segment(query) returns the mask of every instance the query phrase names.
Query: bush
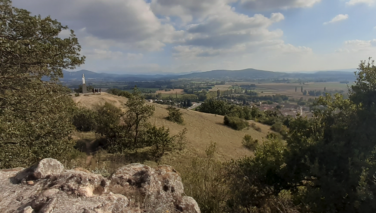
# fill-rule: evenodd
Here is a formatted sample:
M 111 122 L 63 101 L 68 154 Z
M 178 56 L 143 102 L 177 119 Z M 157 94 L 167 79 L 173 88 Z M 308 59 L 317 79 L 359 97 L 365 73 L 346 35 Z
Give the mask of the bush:
M 81 96 L 79 94 L 79 93 L 75 93 L 75 97 Z
M 167 120 L 181 124 L 185 121 L 184 120 L 182 116 L 182 114 L 179 109 L 175 108 L 171 106 L 170 105 L 167 109 L 168 111 L 168 115 Z
M 250 123 L 252 124 L 250 126 L 255 130 L 259 132 L 263 131 L 261 129 L 261 128 L 254 123 Z
M 271 126 L 271 130 L 272 130 L 279 133 L 285 138 L 287 137 L 289 129 L 284 125 L 280 122 L 278 122 L 276 123 Z
M 242 141 L 242 145 L 249 149 L 253 151 L 254 150 L 256 149 L 258 145 L 258 141 L 257 139 L 253 139 L 251 136 L 251 135 L 246 134 L 243 139 Z
M 73 118 L 73 124 L 76 128 L 78 131 L 82 131 L 86 132 L 87 131 L 91 131 L 96 130 L 97 124 L 96 119 L 97 121 L 97 113 L 94 111 L 89 109 L 81 108 L 80 108 L 74 113 Z
M 249 126 L 249 123 L 243 119 L 235 117 L 233 117 L 225 116 L 224 119 L 224 124 L 236 130 L 241 130 Z
M 120 117 L 124 116 L 123 115 L 122 110 L 109 103 L 107 101 L 104 105 L 100 106 L 99 105 L 95 107 L 96 111 L 98 115 L 96 118 L 97 126 L 96 133 L 107 136 L 108 137 L 111 133 L 113 128 L 117 127 L 120 121 Z
M 146 143 L 152 146 L 152 150 L 154 157 L 158 160 L 164 155 L 165 151 L 170 151 L 173 147 L 174 137 L 171 137 L 169 133 L 169 129 L 165 129 L 165 127 L 162 127 L 158 128 L 154 126 L 153 126 L 146 131 Z

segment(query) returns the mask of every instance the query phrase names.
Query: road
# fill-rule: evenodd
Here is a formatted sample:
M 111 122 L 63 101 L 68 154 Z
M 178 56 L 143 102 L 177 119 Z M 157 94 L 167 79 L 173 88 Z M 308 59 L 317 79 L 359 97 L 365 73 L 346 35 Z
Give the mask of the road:
M 196 103 L 192 105 L 192 106 L 186 109 L 191 110 L 192 110 L 200 106 L 202 104 L 200 103 Z

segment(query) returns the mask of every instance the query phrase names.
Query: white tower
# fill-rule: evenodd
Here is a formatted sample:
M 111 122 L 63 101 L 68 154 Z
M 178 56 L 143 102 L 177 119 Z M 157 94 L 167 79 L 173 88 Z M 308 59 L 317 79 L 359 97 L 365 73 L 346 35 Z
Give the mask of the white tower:
M 83 84 L 85 84 L 85 78 L 84 73 L 82 79 Z
M 83 73 L 82 82 L 83 82 L 82 87 L 82 93 L 87 93 L 87 87 L 86 86 L 84 74 Z

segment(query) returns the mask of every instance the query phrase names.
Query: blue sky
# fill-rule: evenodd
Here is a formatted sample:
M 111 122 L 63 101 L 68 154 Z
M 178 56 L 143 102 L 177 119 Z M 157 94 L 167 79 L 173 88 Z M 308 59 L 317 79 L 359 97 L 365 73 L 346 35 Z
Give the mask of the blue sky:
M 82 54 L 87 57 L 86 63 L 77 69 L 86 69 L 98 72 L 143 74 L 150 73 L 178 73 L 194 71 L 205 71 L 217 69 L 240 69 L 251 68 L 275 71 L 285 71 L 292 72 L 357 68 L 360 61 L 372 57 L 376 58 L 376 0 L 63 0 L 13 0 L 13 5 L 31 11 L 33 15 L 51 16 L 74 30 L 82 47 Z M 65 37 L 69 36 L 69 32 L 63 31 L 60 36 Z

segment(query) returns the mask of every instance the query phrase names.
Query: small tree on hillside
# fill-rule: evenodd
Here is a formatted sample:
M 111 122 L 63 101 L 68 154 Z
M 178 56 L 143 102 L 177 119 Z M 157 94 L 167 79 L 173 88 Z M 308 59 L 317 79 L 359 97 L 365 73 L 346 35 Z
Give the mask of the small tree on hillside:
M 153 126 L 146 131 L 146 144 L 152 145 L 153 149 L 152 147 L 153 154 L 156 159 L 158 159 L 163 156 L 165 152 L 171 150 L 173 147 L 174 137 L 171 137 L 169 133 L 169 129 L 165 129 L 165 127 L 162 127 L 158 128 L 154 126 Z
M 181 124 L 185 121 L 184 120 L 182 116 L 182 114 L 179 109 L 178 109 L 174 107 L 170 106 L 166 109 L 168 110 L 168 115 L 167 120 Z
M 142 135 L 146 130 L 148 125 L 147 121 L 153 114 L 155 110 L 154 106 L 146 104 L 144 98 L 139 90 L 135 87 L 133 91 L 132 96 L 130 97 L 125 105 L 127 107 L 127 111 L 125 114 L 125 118 L 124 120 L 125 124 L 125 128 L 132 136 L 132 144 L 129 145 L 133 149 L 142 146 L 139 142 L 142 143 L 142 141 L 139 141 Z

